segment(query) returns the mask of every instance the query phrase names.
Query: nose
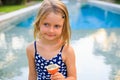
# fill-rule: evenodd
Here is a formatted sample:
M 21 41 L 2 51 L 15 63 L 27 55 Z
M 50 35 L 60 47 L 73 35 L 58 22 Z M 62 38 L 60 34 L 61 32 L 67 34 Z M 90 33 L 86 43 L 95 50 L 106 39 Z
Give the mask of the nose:
M 54 27 L 51 26 L 49 30 L 49 32 L 54 32 Z

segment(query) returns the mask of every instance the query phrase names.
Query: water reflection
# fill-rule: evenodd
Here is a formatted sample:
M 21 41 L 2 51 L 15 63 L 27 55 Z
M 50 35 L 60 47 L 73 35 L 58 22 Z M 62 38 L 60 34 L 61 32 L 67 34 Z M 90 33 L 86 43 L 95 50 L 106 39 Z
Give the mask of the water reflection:
M 95 55 L 101 55 L 105 57 L 105 64 L 109 65 L 111 66 L 111 70 L 109 78 L 109 80 L 117 80 L 120 68 L 120 63 L 119 65 L 120 59 L 120 55 L 119 57 L 120 53 L 120 44 L 119 46 L 120 42 L 120 35 L 118 34 L 120 30 L 117 30 L 117 29 L 113 31 L 109 32 L 108 31 L 104 29 L 102 29 L 98 30 L 95 34 L 91 35 L 94 37 L 95 47 Z M 117 75 L 117 79 L 116 77 Z M 120 79 L 120 76 L 119 77 Z
M 112 32 L 108 35 L 106 31 L 104 30 L 106 29 L 102 29 L 98 30 L 94 35 L 93 33 L 93 36 L 97 45 L 100 45 L 98 47 L 103 51 L 110 51 L 113 46 L 116 46 L 113 44 L 117 44 L 118 42 L 116 33 Z
M 107 29 L 101 28 L 103 29 L 91 30 L 77 30 L 79 31 L 74 30 L 73 32 L 74 32 L 72 36 L 73 38 L 71 41 L 71 43 L 73 47 L 75 50 L 76 55 L 76 59 L 77 63 L 76 62 L 77 68 L 78 80 L 80 79 L 83 80 L 89 80 L 87 79 L 96 80 L 114 80 L 116 77 L 116 80 L 119 76 L 120 66 L 119 61 L 120 63 L 120 44 L 119 39 L 120 41 L 120 35 L 119 33 L 120 29 Z M 27 71 L 28 69 L 26 57 L 25 48 L 27 44 L 33 40 L 32 36 L 32 29 L 30 28 L 26 28 L 14 27 L 13 30 L 6 32 L 1 33 L 0 36 L 0 54 L 1 52 L 0 61 L 0 79 L 5 80 L 6 78 L 10 78 L 10 80 L 22 79 L 19 77 L 24 77 L 25 79 L 23 80 L 27 79 L 27 76 L 28 72 L 24 72 L 24 70 Z M 20 31 L 17 31 L 18 29 L 19 28 Z M 14 33 L 18 32 L 17 33 L 17 34 Z M 23 33 L 26 32 L 26 34 Z M 25 68 L 26 66 L 27 68 Z
M 22 71 L 23 70 L 19 70 L 22 69 L 23 67 L 27 67 L 27 61 L 26 54 L 25 50 L 26 52 L 25 48 L 27 44 L 28 43 L 32 40 L 33 40 L 32 36 L 34 36 L 30 34 L 32 34 L 32 29 L 28 28 L 14 27 L 13 29 L 6 31 L 1 32 L 0 35 L 0 79 L 5 80 L 19 80 L 17 79 L 11 79 L 14 78 L 16 76 L 17 76 L 21 75 Z
M 5 68 L 13 62 L 14 62 L 14 61 L 16 57 L 10 50 L 9 53 L 6 53 L 5 57 L 2 62 L 1 60 L 0 63 L 0 69 Z
M 4 33 L 0 33 L 0 49 L 3 49 L 1 48 L 6 49 L 7 45 L 6 47 L 6 43 L 5 34 Z
M 109 19 L 109 15 L 111 15 L 110 19 L 111 17 L 113 20 L 112 13 L 110 14 L 107 12 L 103 12 L 105 11 L 94 7 L 87 6 L 83 6 L 81 10 L 80 9 L 81 5 L 75 5 L 78 7 L 76 7 L 72 3 L 72 6 L 68 8 L 71 14 L 70 15 L 71 19 L 72 31 L 72 36 L 71 43 L 74 49 L 75 49 L 76 57 L 77 74 L 78 80 L 114 80 L 119 78 L 120 70 L 120 32 L 119 34 L 120 30 L 119 28 L 105 28 L 99 29 L 103 26 L 107 25 L 102 23 L 106 22 L 108 25 L 106 26 L 110 26 L 110 25 L 114 23 L 110 21 L 112 20 L 107 20 L 105 19 Z M 27 60 L 26 55 L 25 48 L 27 44 L 33 40 L 33 35 L 32 26 L 30 26 L 29 21 L 26 21 L 25 25 L 23 25 L 24 20 L 15 27 L 10 30 L 0 32 L 0 79 L 5 80 L 27 80 L 28 68 Z M 119 25 L 119 23 L 115 21 L 116 25 L 120 26 Z M 117 21 L 119 21 L 119 17 L 118 16 Z M 94 10 L 98 10 L 95 12 L 94 14 Z M 30 22 L 32 21 L 30 17 Z M 33 15 L 32 18 L 33 20 Z
M 109 80 L 108 77 L 110 74 L 109 74 L 111 70 L 111 66 L 105 64 L 104 62 L 105 62 L 104 58 L 106 57 L 102 56 L 97 56 L 92 54 L 95 52 L 95 51 L 94 36 L 93 38 L 92 34 L 91 34 L 88 36 L 83 37 L 78 40 L 73 42 L 72 45 L 75 50 L 77 61 L 77 66 L 78 80 L 80 79 L 83 80 L 89 80 L 87 79 L 96 80 Z
M 75 50 L 77 61 L 77 67 L 78 79 L 85 80 L 91 79 L 92 80 L 117 80 L 119 76 L 120 79 L 119 73 L 120 75 L 120 57 L 119 59 L 120 51 L 120 35 L 119 33 L 120 29 L 108 29 L 100 28 L 102 29 L 92 30 L 93 31 L 89 30 L 83 31 L 82 30 L 77 33 L 76 31 L 76 36 L 83 35 L 85 36 L 80 37 L 77 39 L 72 40 L 72 45 Z M 89 36 L 88 34 L 89 32 Z
M 24 48 L 25 44 L 24 45 L 25 42 L 25 38 L 24 40 L 23 36 L 19 36 L 21 37 L 13 37 L 12 40 L 12 48 L 15 49 L 20 49 Z

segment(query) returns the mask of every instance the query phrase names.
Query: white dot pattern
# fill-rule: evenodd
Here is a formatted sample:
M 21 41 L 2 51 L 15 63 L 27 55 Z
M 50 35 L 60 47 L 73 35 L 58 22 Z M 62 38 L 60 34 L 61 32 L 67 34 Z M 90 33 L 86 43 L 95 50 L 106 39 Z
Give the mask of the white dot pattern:
M 37 79 L 40 80 L 50 80 L 50 76 L 51 76 L 48 72 L 46 68 L 46 66 L 47 66 L 52 63 L 55 64 L 56 64 L 60 66 L 59 71 L 61 73 L 65 76 L 63 77 L 67 77 L 67 69 L 66 65 L 62 60 L 61 50 L 56 56 L 55 55 L 52 59 L 48 60 L 44 59 L 41 55 L 40 57 L 40 54 L 37 53 L 37 49 L 35 52 L 35 65 L 36 63 L 35 67 L 36 65 L 37 76 L 38 74 Z M 35 44 L 35 49 L 36 47 L 36 42 Z

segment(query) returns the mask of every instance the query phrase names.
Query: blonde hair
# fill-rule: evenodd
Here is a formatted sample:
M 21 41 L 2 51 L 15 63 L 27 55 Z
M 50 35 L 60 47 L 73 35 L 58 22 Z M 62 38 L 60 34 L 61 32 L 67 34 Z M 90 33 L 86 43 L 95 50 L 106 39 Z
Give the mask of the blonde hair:
M 62 18 L 64 18 L 64 23 L 62 32 L 61 37 L 63 41 L 63 43 L 66 43 L 66 41 L 69 45 L 69 41 L 71 36 L 71 32 L 69 20 L 69 14 L 67 9 L 64 3 L 63 3 L 59 0 L 44 0 L 42 3 L 39 11 L 36 19 L 34 23 L 34 38 L 37 39 L 35 38 L 40 38 L 40 31 L 39 27 L 40 29 L 39 25 L 44 18 L 51 12 L 53 12 L 57 14 L 58 13 L 62 14 Z

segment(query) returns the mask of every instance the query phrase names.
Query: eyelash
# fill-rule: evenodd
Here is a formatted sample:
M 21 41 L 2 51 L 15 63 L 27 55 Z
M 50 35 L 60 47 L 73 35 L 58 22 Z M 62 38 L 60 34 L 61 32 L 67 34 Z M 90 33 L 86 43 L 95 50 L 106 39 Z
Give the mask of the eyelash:
M 48 23 L 44 23 L 44 26 L 48 27 L 50 25 Z M 58 25 L 53 26 L 56 28 L 60 28 L 60 26 Z
M 45 27 L 46 26 L 50 25 L 48 23 L 44 23 Z
M 55 28 L 60 28 L 60 26 L 59 25 L 55 25 Z

